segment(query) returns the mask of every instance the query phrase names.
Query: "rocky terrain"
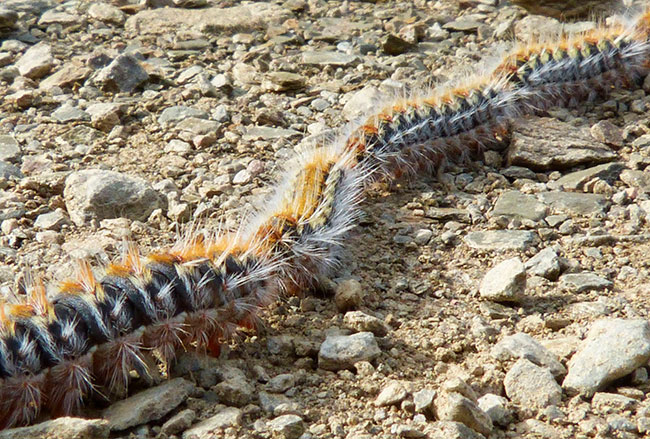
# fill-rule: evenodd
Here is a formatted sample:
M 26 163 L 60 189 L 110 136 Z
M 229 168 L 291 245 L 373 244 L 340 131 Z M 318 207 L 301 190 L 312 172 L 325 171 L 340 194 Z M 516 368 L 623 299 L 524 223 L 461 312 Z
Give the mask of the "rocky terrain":
M 0 438 L 47 437 L 84 438 L 375 438 L 640 438 L 650 434 L 650 326 L 648 322 L 650 250 L 650 81 L 629 90 L 614 91 L 607 100 L 515 121 L 501 151 L 487 151 L 481 162 L 452 164 L 435 175 L 373 187 L 363 207 L 363 221 L 351 236 L 341 272 L 331 281 L 330 292 L 284 298 L 263 312 L 258 332 L 244 332 L 223 349 L 220 358 L 183 354 L 160 385 L 148 388 L 134 379 L 129 398 L 116 402 L 92 401 L 79 418 L 63 418 L 0 434 Z M 563 26 L 553 18 L 532 15 L 504 0 L 378 2 L 306 0 L 256 2 L 197 0 L 150 1 L 4 0 L 0 5 L 0 276 L 3 295 L 10 296 L 26 272 L 37 273 L 54 284 L 72 273 L 75 259 L 87 259 L 100 266 L 118 256 L 125 241 L 137 242 L 143 252 L 172 244 L 189 229 L 235 226 L 247 210 L 260 203 L 284 162 L 299 150 L 324 142 L 336 128 L 390 99 L 458 76 L 496 58 L 517 39 L 556 32 Z M 585 21 L 563 25 L 568 30 L 590 29 L 596 23 Z

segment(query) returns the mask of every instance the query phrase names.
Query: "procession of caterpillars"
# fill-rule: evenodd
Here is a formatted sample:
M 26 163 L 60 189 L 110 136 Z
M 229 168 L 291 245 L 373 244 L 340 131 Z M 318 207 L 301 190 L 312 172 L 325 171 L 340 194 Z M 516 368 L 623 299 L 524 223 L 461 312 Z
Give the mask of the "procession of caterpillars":
M 452 85 L 439 87 L 408 99 L 399 99 L 353 126 L 327 144 L 300 154 L 290 165 L 264 208 L 247 218 L 236 232 L 189 238 L 173 248 L 142 256 L 135 246 L 128 249 L 121 261 L 103 268 L 100 276 L 86 261 L 79 264 L 76 277 L 60 284 L 53 293 L 39 279 L 28 279 L 24 287 L 25 302 L 0 304 L 0 428 L 29 424 L 44 414 L 55 416 L 77 413 L 92 394 L 113 398 L 125 396 L 131 375 L 153 382 L 160 365 L 174 361 L 176 354 L 187 349 L 218 353 L 220 345 L 240 327 L 254 327 L 258 311 L 282 294 L 304 291 L 335 270 L 348 232 L 355 226 L 365 188 L 377 181 L 390 181 L 401 176 L 437 168 L 445 162 L 469 155 L 499 138 L 513 118 L 561 105 L 576 105 L 599 97 L 613 89 L 634 86 L 650 71 L 650 9 L 626 23 L 619 23 L 545 42 L 532 42 L 508 52 L 494 69 Z

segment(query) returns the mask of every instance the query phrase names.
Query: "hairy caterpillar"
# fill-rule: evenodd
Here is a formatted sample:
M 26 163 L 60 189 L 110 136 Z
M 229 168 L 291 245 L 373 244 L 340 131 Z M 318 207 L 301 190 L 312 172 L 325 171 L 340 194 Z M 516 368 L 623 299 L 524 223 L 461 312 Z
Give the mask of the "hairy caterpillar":
M 283 290 L 300 291 L 333 270 L 346 233 L 355 225 L 364 187 L 378 178 L 390 179 L 440 165 L 445 160 L 461 156 L 494 139 L 510 119 L 552 105 L 593 98 L 589 91 L 627 85 L 646 72 L 650 42 L 646 32 L 649 13 L 645 13 L 630 26 L 615 25 L 564 38 L 549 44 L 530 44 L 507 55 L 492 72 L 406 100 L 399 100 L 351 129 L 349 133 L 322 147 L 304 153 L 292 163 L 265 208 L 251 217 L 238 231 L 205 238 L 193 237 L 177 247 L 142 257 L 134 246 L 126 251 L 122 261 L 106 267 L 102 276 L 97 276 L 86 262 L 80 263 L 77 278 L 62 283 L 55 298 L 48 300 L 44 284 L 35 278 L 25 285 L 26 301 L 19 303 L 5 303 L 0 306 L 0 428 L 31 423 L 45 408 L 55 416 L 75 412 L 92 392 L 121 397 L 127 390 L 130 372 L 135 371 L 143 380 L 156 381 L 156 362 L 171 362 L 179 349 L 218 350 L 220 341 L 231 336 L 238 326 L 252 326 L 258 308 L 270 302 Z

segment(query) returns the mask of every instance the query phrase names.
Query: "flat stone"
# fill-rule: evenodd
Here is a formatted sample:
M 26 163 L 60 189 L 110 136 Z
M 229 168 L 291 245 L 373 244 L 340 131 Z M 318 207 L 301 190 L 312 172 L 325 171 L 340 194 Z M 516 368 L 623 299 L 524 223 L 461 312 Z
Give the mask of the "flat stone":
M 143 10 L 126 20 L 125 29 L 131 34 L 145 35 L 150 34 L 172 34 L 180 29 L 185 32 L 198 31 L 204 33 L 219 35 L 231 32 L 249 32 L 267 28 L 270 25 L 280 25 L 293 16 L 288 10 L 279 5 L 263 2 L 249 4 L 226 8 L 213 7 L 197 9 L 164 8 Z
M 7 135 L 0 135 L 0 161 L 16 162 L 20 158 L 21 154 L 21 150 L 19 145 L 13 136 Z
M 612 183 L 618 178 L 624 168 L 624 164 L 620 162 L 611 162 L 567 174 L 557 180 L 547 183 L 548 187 L 552 189 L 558 189 L 563 188 L 566 190 L 582 190 L 586 183 L 596 178 Z
M 285 439 L 298 439 L 305 432 L 305 426 L 301 417 L 294 414 L 286 414 L 278 417 L 269 422 L 269 428 L 274 435 Z
M 327 65 L 344 67 L 353 65 L 359 61 L 359 58 L 355 55 L 348 54 L 334 51 L 308 51 L 302 53 L 302 64 L 326 66 Z
M 585 273 L 569 273 L 565 274 L 560 277 L 560 285 L 566 290 L 578 293 L 595 290 L 604 290 L 613 286 L 612 282 L 593 273 L 583 272 Z
M 295 130 L 291 129 L 279 128 L 263 126 L 256 126 L 247 128 L 243 136 L 243 140 L 257 140 L 255 139 L 272 140 L 282 138 L 288 138 L 300 135 L 301 133 Z
M 629 186 L 636 188 L 645 193 L 650 193 L 650 172 L 635 170 L 625 169 L 620 175 L 621 180 Z
M 502 194 L 497 201 L 492 212 L 492 216 L 506 216 L 524 218 L 536 221 L 543 219 L 546 215 L 547 211 L 547 207 L 536 199 L 533 195 L 524 194 L 518 191 L 509 191 Z
M 374 336 L 371 332 L 363 332 L 347 336 L 328 336 L 321 345 L 318 356 L 318 363 L 320 368 L 335 371 L 345 369 L 353 369 L 355 363 L 362 361 L 371 361 L 377 358 L 381 353 Z
M 63 88 L 70 87 L 78 83 L 83 83 L 91 74 L 92 70 L 89 68 L 76 61 L 70 61 L 62 66 L 59 70 L 42 80 L 39 84 L 39 88 L 45 90 L 49 90 L 55 87 L 59 87 Z
M 51 9 L 43 13 L 38 22 L 39 26 L 43 26 L 44 27 L 53 24 L 59 24 L 63 26 L 67 26 L 79 23 L 79 17 L 65 12 L 56 11 L 55 9 Z
M 154 210 L 165 206 L 162 197 L 153 189 L 149 183 L 142 179 L 113 171 L 97 170 L 90 169 L 76 172 L 67 177 L 64 192 L 65 203 L 71 219 L 76 225 L 80 226 L 94 219 L 118 218 L 123 217 L 144 222 Z
M 28 49 L 15 64 L 19 71 L 20 75 L 32 79 L 38 79 L 48 74 L 54 65 L 54 60 L 50 46 L 44 43 L 40 43 Z
M 282 394 L 271 394 L 263 391 L 258 393 L 259 404 L 264 411 L 271 414 L 274 413 L 275 409 L 279 406 L 283 404 L 287 404 L 292 401 L 286 396 Z
M 557 280 L 561 270 L 560 261 L 559 257 L 553 248 L 547 247 L 540 251 L 525 263 L 525 266 L 529 274 L 540 276 L 552 281 Z
M 475 402 L 458 393 L 452 392 L 450 393 L 444 393 L 437 397 L 435 401 L 435 410 L 438 419 L 446 421 L 453 421 L 462 423 L 471 429 L 488 437 L 493 428 L 491 418 L 477 406 Z
M 498 264 L 488 271 L 482 280 L 479 289 L 481 297 L 492 301 L 501 302 L 519 302 L 523 297 L 526 286 L 526 271 L 524 265 L 519 258 L 511 258 Z
M 88 9 L 88 14 L 93 18 L 104 22 L 113 24 L 120 25 L 124 24 L 126 17 L 124 13 L 118 8 L 114 6 L 104 3 L 93 3 Z
M 535 364 L 549 369 L 554 376 L 564 375 L 566 370 L 556 357 L 537 341 L 529 335 L 524 333 L 517 333 L 506 337 L 494 346 L 491 351 L 492 356 L 502 361 L 512 359 L 527 359 Z
M 468 233 L 464 239 L 465 243 L 471 248 L 489 250 L 525 250 L 533 244 L 536 238 L 535 234 L 529 231 L 509 230 L 495 230 L 493 231 L 480 231 Z
M 171 124 L 175 124 L 191 117 L 202 119 L 209 119 L 209 114 L 202 110 L 185 106 L 178 105 L 176 106 L 172 106 L 164 109 L 158 118 L 158 122 L 162 125 Z
M 194 384 L 182 378 L 175 378 L 155 387 L 140 392 L 124 400 L 119 401 L 113 404 L 105 410 L 102 415 L 108 422 L 112 431 L 119 431 L 160 419 L 185 401 L 194 388 Z
M 299 90 L 305 87 L 306 79 L 304 76 L 295 73 L 278 71 L 276 72 L 270 72 L 266 74 L 262 83 L 262 88 L 265 90 L 277 92 L 295 90 Z
M 226 407 L 213 416 L 201 422 L 184 432 L 182 436 L 183 439 L 209 439 L 219 437 L 221 432 L 228 427 L 241 425 L 243 417 L 243 413 L 240 409 L 232 407 Z
M 0 439 L 51 439 L 55 438 L 76 439 L 105 439 L 109 437 L 110 431 L 109 424 L 106 420 L 100 419 L 84 419 L 69 417 L 63 417 L 52 420 L 46 421 L 42 423 L 26 427 L 16 428 L 0 431 Z
M 640 402 L 635 399 L 627 397 L 623 395 L 604 392 L 596 392 L 593 396 L 591 403 L 593 408 L 603 413 L 614 411 L 620 412 L 631 409 Z
M 544 203 L 549 205 L 553 210 L 570 214 L 588 216 L 598 214 L 604 214 L 609 204 L 609 200 L 604 196 L 599 194 L 579 193 L 556 191 L 544 192 L 538 194 L 538 198 Z
M 266 385 L 267 390 L 272 393 L 281 393 L 285 392 L 290 389 L 295 385 L 296 381 L 295 376 L 289 373 L 280 374 L 270 379 Z
M 398 404 L 402 401 L 408 396 L 408 392 L 401 382 L 397 381 L 393 381 L 383 388 L 375 400 L 374 403 L 375 406 L 380 407 L 394 405 Z
M 550 405 L 556 405 L 560 403 L 562 399 L 562 389 L 555 380 L 549 369 L 541 367 L 524 358 L 518 360 L 515 364 L 508 372 L 504 380 L 504 386 L 506 394 L 511 401 L 524 407 L 533 407 L 539 409 L 544 408 Z
M 124 92 L 131 92 L 140 85 L 149 79 L 149 76 L 136 57 L 130 54 L 122 54 L 117 57 L 108 65 L 99 71 L 94 78 L 94 82 L 100 86 L 103 90 L 108 91 L 115 92 L 119 91 Z
M 510 147 L 507 154 L 508 164 L 522 166 L 540 171 L 564 169 L 580 165 L 592 165 L 612 161 L 618 157 L 606 144 L 594 140 L 587 128 L 578 129 L 574 126 L 551 118 L 537 118 L 535 119 L 517 120 L 513 123 Z
M 59 231 L 63 225 L 70 223 L 69 219 L 67 217 L 64 213 L 62 209 L 56 209 L 55 211 L 47 213 L 41 214 L 37 217 L 34 223 L 34 227 L 39 229 L 46 230 L 52 230 Z
M 447 23 L 442 26 L 444 29 L 452 31 L 471 32 L 476 31 L 483 23 L 476 21 L 472 20 L 458 19 L 460 20 L 455 20 Z
M 624 377 L 643 365 L 650 359 L 650 324 L 644 319 L 631 320 L 625 319 L 601 319 L 592 324 L 588 334 L 579 350 L 571 359 L 568 364 L 568 373 L 562 385 L 568 392 L 577 393 L 589 396 L 602 389 L 614 380 Z
M 415 48 L 416 45 L 397 36 L 390 33 L 382 42 L 382 49 L 386 54 L 396 56 L 407 52 Z
M 52 117 L 59 122 L 64 123 L 79 121 L 90 121 L 90 115 L 84 111 L 76 107 L 64 104 L 52 113 Z
M 388 330 L 387 325 L 381 320 L 376 317 L 366 314 L 360 311 L 350 311 L 345 314 L 343 323 L 345 327 L 352 329 L 358 332 L 370 332 L 379 337 L 387 336 Z

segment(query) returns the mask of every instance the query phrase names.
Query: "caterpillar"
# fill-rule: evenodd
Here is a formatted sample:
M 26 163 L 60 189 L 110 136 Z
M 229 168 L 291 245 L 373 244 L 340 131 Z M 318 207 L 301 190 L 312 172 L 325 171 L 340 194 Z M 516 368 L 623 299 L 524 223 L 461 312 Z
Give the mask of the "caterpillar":
M 648 71 L 650 48 L 649 30 L 650 11 L 645 11 L 629 25 L 614 24 L 546 43 L 530 43 L 506 54 L 492 71 L 406 99 L 398 99 L 385 108 L 345 129 L 343 134 L 322 146 L 304 152 L 291 162 L 264 207 L 247 218 L 235 232 L 216 232 L 211 236 L 190 236 L 175 247 L 142 256 L 134 245 L 127 248 L 121 260 L 106 266 L 99 275 L 86 261 L 79 262 L 76 277 L 60 284 L 51 300 L 41 279 L 27 275 L 20 301 L 0 302 L 0 429 L 29 424 L 46 410 L 53 416 L 77 413 L 90 395 L 97 394 L 112 398 L 126 395 L 132 371 L 148 383 L 158 381 L 158 364 L 172 362 L 179 351 L 192 349 L 217 354 L 221 343 L 233 336 L 238 327 L 255 327 L 258 309 L 272 302 L 281 294 L 302 292 L 336 270 L 346 235 L 357 224 L 364 191 L 375 180 L 390 180 L 439 167 L 447 160 L 461 158 L 497 140 L 512 119 L 555 105 L 575 105 L 617 87 L 631 86 Z

